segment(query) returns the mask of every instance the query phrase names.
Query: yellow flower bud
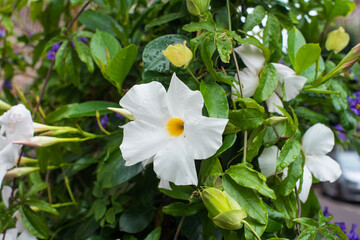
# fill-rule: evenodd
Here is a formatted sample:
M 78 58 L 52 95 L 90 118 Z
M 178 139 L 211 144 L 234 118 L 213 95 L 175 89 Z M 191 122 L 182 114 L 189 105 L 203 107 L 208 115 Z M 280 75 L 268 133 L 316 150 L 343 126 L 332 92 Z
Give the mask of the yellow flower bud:
M 163 53 L 168 59 L 171 63 L 177 67 L 182 67 L 183 65 L 185 69 L 189 64 L 193 56 L 192 51 L 186 46 L 186 42 L 185 40 L 183 44 L 181 44 L 169 45 L 163 52 Z
M 340 26 L 337 30 L 331 31 L 328 35 L 325 45 L 327 50 L 329 51 L 333 50 L 336 54 L 337 53 L 344 49 L 348 44 L 350 39 L 349 34 L 345 32 L 345 30 L 341 27 Z
M 204 16 L 204 15 L 209 8 L 210 2 L 210 0 L 186 0 L 186 3 L 188 11 L 193 15 L 200 17 Z
M 12 106 L 6 103 L 1 100 L 0 101 L 0 110 L 6 111 L 10 109 L 11 107 Z
M 235 200 L 228 194 L 224 191 L 220 191 L 219 189 L 208 187 L 202 191 L 201 196 L 205 206 L 208 210 L 209 214 L 208 214 L 215 224 L 220 227 L 227 230 L 235 230 L 240 229 L 243 225 L 242 221 L 247 217 L 247 213 L 243 210 L 236 200 Z

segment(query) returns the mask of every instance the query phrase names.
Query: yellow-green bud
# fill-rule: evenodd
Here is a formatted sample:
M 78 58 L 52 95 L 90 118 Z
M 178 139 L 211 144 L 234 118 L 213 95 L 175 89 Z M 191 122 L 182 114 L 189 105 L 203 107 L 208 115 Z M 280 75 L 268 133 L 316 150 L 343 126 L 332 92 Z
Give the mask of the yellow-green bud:
M 6 111 L 10 109 L 11 107 L 11 105 L 7 104 L 7 103 L 2 101 L 1 99 L 0 101 L 0 110 Z
M 325 45 L 326 49 L 329 51 L 333 50 L 336 53 L 340 52 L 342 50 L 348 45 L 350 38 L 349 34 L 345 32 L 345 30 L 341 27 L 340 26 L 337 30 L 331 31 L 328 35 Z
M 124 117 L 130 120 L 135 120 L 135 118 L 131 112 L 123 108 L 116 108 L 108 107 L 107 109 L 115 112 L 120 114 Z
M 17 144 L 29 146 L 34 147 L 45 147 L 53 145 L 58 143 L 71 142 L 78 142 L 82 140 L 79 138 L 62 138 L 43 136 L 37 136 L 30 138 L 21 140 L 13 141 L 13 144 Z
M 24 176 L 29 174 L 35 171 L 38 171 L 39 169 L 39 167 L 21 167 L 17 168 L 14 168 L 10 170 L 6 173 L 6 177 L 8 178 Z
M 182 67 L 183 65 L 185 69 L 189 64 L 191 60 L 193 57 L 192 51 L 186 46 L 186 42 L 185 40 L 183 44 L 180 44 L 170 45 L 165 49 L 167 50 L 162 51 L 163 53 L 168 59 L 171 63 L 177 67 Z
M 210 3 L 210 0 L 186 0 L 186 3 L 188 11 L 193 15 L 200 17 L 204 16 L 207 11 L 208 11 Z
M 209 216 L 217 226 L 227 230 L 235 230 L 240 229 L 243 225 L 242 220 L 246 218 L 247 216 L 246 212 L 243 210 L 236 200 L 235 200 L 228 194 L 224 191 L 220 191 L 219 189 L 208 187 L 202 191 L 201 196 L 205 206 L 209 212 Z
M 287 120 L 289 118 L 285 117 L 276 116 L 272 117 L 271 117 L 267 119 L 266 120 L 266 124 L 269 126 L 273 126 L 279 124 L 279 123 Z

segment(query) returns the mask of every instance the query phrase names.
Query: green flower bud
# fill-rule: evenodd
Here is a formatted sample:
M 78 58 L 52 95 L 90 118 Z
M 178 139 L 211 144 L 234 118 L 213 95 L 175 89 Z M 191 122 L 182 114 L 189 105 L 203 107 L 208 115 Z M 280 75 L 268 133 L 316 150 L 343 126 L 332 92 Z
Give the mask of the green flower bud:
M 210 3 L 210 0 L 186 0 L 186 3 L 188 11 L 193 15 L 200 17 L 204 16 L 204 14 L 208 11 Z
M 208 187 L 202 191 L 201 196 L 205 206 L 209 212 L 209 216 L 217 226 L 227 230 L 235 230 L 240 229 L 243 225 L 242 220 L 247 217 L 247 213 L 243 210 L 236 200 L 235 200 L 228 194 L 224 191 L 220 191 L 219 189 Z
M 341 27 L 340 26 L 337 30 L 331 31 L 328 35 L 325 45 L 327 50 L 329 51 L 333 50 L 336 53 L 340 52 L 342 50 L 348 45 L 350 38 L 349 34 L 345 32 L 345 30 Z
M 267 119 L 266 120 L 266 124 L 269 126 L 273 126 L 278 124 L 282 122 L 287 120 L 289 118 L 285 117 L 276 116 L 272 117 L 271 117 Z

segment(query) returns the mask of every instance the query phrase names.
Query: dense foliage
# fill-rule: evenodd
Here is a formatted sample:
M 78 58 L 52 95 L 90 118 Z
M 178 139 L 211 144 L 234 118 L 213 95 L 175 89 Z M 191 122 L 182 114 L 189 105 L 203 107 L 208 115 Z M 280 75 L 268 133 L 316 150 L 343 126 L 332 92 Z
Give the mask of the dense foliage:
M 79 0 L 51 0 L 47 1 L 1 0 L 0 5 L 1 78 L 4 82 L 0 105 L 1 110 L 0 169 L 6 175 L 2 183 L 3 201 L 0 205 L 0 229 L 4 240 L 6 235 L 22 233 L 40 239 L 79 239 L 96 240 L 119 239 L 313 239 L 348 239 L 339 226 L 330 223 L 331 217 L 324 216 L 315 194 L 310 189 L 312 182 L 337 180 L 341 171 L 328 155 L 335 142 L 345 148 L 352 146 L 360 153 L 360 136 L 356 128 L 360 113 L 359 77 L 360 73 L 360 47 L 350 36 L 335 25 L 334 18 L 350 15 L 356 4 L 349 0 L 265 0 L 94 0 L 90 2 Z M 142 121 L 159 122 L 161 113 L 155 110 L 167 88 L 170 114 L 173 108 L 185 116 L 172 116 L 166 128 L 174 139 L 186 131 L 192 110 L 204 102 L 204 106 L 197 121 L 193 138 L 176 146 L 187 150 L 164 154 L 171 163 L 183 154 L 190 155 L 192 165 L 195 160 L 196 173 L 182 172 L 183 166 L 177 162 L 172 164 L 159 162 L 157 152 L 146 155 L 142 133 L 130 134 L 130 128 Z M 20 102 L 30 111 L 34 124 L 35 137 L 25 131 L 32 129 L 17 121 L 7 120 L 10 113 Z M 31 21 L 41 23 L 41 32 L 19 31 L 23 9 L 28 9 Z M 12 79 L 26 72 L 30 67 L 38 73 L 25 89 L 18 88 Z M 216 128 L 220 135 L 211 132 L 203 119 L 218 124 Z M 133 93 L 152 86 L 160 91 Z M 6 151 L 15 146 L 16 159 Z M 18 130 L 12 139 L 7 129 Z M 150 138 L 156 143 L 158 139 L 155 131 Z M 16 222 L 22 222 L 26 230 L 18 228 Z M 207 147 L 219 138 L 223 138 L 212 147 Z M 128 148 L 130 140 L 136 142 Z

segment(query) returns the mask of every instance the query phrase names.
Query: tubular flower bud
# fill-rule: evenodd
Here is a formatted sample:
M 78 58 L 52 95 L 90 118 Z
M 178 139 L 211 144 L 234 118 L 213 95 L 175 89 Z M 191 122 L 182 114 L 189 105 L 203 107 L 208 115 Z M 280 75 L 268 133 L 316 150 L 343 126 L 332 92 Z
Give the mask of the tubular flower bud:
M 220 227 L 227 230 L 235 230 L 240 229 L 243 225 L 243 219 L 247 218 L 247 213 L 243 210 L 236 200 L 235 200 L 228 194 L 224 191 L 220 191 L 219 189 L 208 187 L 202 191 L 201 196 L 205 206 L 208 210 L 209 214 L 208 214 L 215 224 Z
M 168 59 L 171 63 L 177 67 L 182 67 L 182 65 L 185 69 L 189 64 L 190 62 L 193 57 L 192 51 L 186 46 L 186 42 L 185 40 L 183 44 L 181 44 L 169 45 L 163 52 L 163 53 Z
M 204 16 L 204 15 L 209 8 L 210 2 L 210 0 L 186 0 L 186 3 L 188 11 L 193 15 L 200 17 Z
M 6 103 L 1 100 L 0 101 L 0 110 L 6 111 L 10 109 L 11 109 L 11 105 L 10 105 Z
M 135 118 L 131 112 L 123 108 L 116 108 L 108 107 L 107 109 L 115 112 L 118 113 L 124 117 L 130 120 L 135 120 Z
M 21 167 L 17 168 L 14 168 L 10 170 L 6 173 L 6 177 L 8 178 L 15 177 L 25 176 L 35 171 L 38 171 L 39 169 L 39 167 Z
M 31 138 L 15 141 L 13 141 L 13 144 L 17 144 L 29 146 L 34 147 L 45 147 L 53 145 L 58 143 L 67 142 L 78 142 L 82 140 L 79 138 L 62 138 L 43 136 L 36 136 Z
M 337 30 L 331 31 L 328 35 L 325 45 L 327 50 L 329 51 L 333 50 L 336 54 L 337 53 L 344 49 L 348 44 L 350 39 L 349 34 L 345 32 L 345 30 L 341 27 L 340 26 Z

